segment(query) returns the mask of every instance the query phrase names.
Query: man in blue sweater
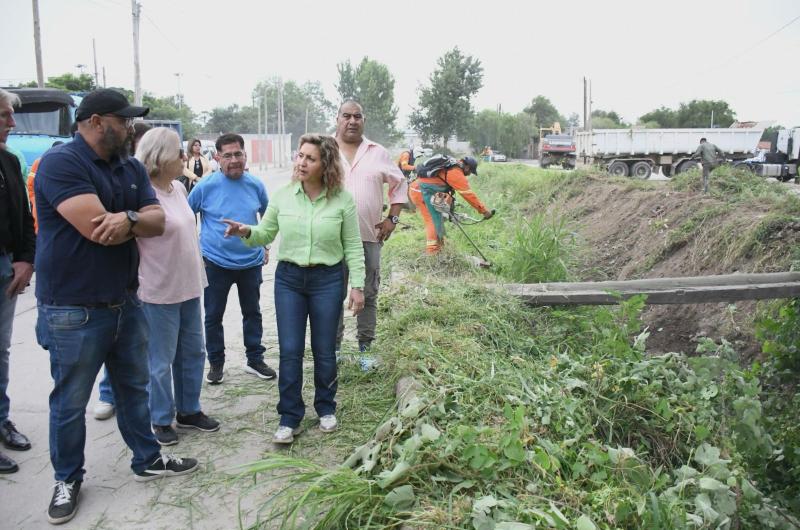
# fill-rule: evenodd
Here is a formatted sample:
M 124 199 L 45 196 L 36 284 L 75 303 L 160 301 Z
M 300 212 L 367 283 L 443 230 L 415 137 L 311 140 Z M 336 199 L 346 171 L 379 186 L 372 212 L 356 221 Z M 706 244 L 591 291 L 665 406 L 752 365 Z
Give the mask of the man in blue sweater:
M 264 215 L 268 202 L 266 190 L 261 180 L 246 171 L 246 157 L 243 138 L 236 134 L 224 134 L 217 139 L 216 146 L 220 170 L 202 179 L 189 194 L 189 203 L 194 212 L 201 214 L 200 244 L 205 264 L 208 281 L 204 294 L 206 346 L 210 368 L 205 380 L 210 384 L 221 384 L 224 378 L 225 346 L 222 320 L 231 286 L 236 283 L 243 320 L 243 334 L 247 360 L 244 370 L 263 379 L 274 379 L 277 373 L 263 362 L 264 348 L 261 343 L 263 330 L 260 308 L 260 286 L 262 282 L 262 266 L 268 261 L 268 249 L 247 247 L 236 238 L 224 238 L 225 226 L 221 219 L 234 218 L 250 225 L 258 224 L 258 215 Z

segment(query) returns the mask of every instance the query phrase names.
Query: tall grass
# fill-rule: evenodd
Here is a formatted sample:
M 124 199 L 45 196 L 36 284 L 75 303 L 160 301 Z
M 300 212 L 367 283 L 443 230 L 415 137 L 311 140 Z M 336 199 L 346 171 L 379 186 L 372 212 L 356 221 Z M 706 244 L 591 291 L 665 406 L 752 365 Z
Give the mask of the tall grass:
M 565 281 L 569 277 L 571 261 L 574 249 L 574 234 L 569 231 L 563 218 L 548 220 L 545 214 L 539 213 L 529 220 L 519 216 L 511 226 L 511 232 L 508 244 L 500 253 L 497 259 L 497 269 L 500 275 L 515 282 L 526 283 Z

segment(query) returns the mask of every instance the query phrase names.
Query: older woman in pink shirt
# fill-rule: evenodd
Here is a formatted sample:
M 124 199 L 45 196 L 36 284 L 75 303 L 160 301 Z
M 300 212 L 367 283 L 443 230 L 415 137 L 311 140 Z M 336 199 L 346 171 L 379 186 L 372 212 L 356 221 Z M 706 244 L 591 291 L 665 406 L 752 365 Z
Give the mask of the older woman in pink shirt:
M 211 432 L 219 429 L 219 423 L 202 412 L 199 399 L 201 388 L 205 357 L 200 297 L 207 282 L 198 241 L 195 217 L 188 203 L 186 189 L 173 181 L 182 174 L 181 144 L 178 135 L 171 129 L 158 127 L 146 132 L 137 146 L 136 157 L 144 164 L 166 217 L 165 231 L 162 236 L 136 240 L 140 254 L 139 277 L 139 294 L 150 331 L 148 348 L 150 368 L 149 402 L 153 432 L 161 445 L 174 445 L 179 440 L 172 425 L 175 418 L 178 427 Z

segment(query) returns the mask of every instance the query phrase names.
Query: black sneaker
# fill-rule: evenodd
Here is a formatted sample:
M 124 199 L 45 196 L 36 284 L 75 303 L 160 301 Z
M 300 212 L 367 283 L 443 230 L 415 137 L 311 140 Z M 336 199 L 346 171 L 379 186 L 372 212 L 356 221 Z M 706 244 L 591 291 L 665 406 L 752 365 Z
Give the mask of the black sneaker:
M 62 481 L 58 481 L 54 486 L 54 492 L 48 510 L 48 521 L 52 524 L 62 524 L 72 519 L 77 511 L 78 501 L 78 497 L 81 486 L 81 481 L 66 482 Z
M 244 369 L 245 372 L 253 374 L 263 379 L 268 380 L 274 379 L 277 373 L 262 361 L 257 361 L 255 362 L 248 362 Z
M 162 446 L 170 446 L 178 443 L 178 438 L 175 431 L 171 425 L 162 426 L 156 425 L 152 425 L 152 430 L 158 443 Z
M 224 379 L 223 370 L 224 364 L 220 363 L 221 364 L 212 364 L 206 376 L 206 382 L 213 385 L 222 383 Z
M 135 480 L 139 482 L 145 482 L 169 476 L 176 476 L 185 475 L 196 471 L 198 467 L 198 463 L 196 459 L 188 458 L 180 458 L 173 455 L 164 454 L 155 459 L 152 464 L 143 471 L 135 474 Z
M 199 430 L 205 432 L 214 432 L 219 430 L 220 426 L 219 421 L 209 417 L 201 411 L 194 414 L 186 415 L 177 414 L 177 426 L 183 428 L 190 428 Z

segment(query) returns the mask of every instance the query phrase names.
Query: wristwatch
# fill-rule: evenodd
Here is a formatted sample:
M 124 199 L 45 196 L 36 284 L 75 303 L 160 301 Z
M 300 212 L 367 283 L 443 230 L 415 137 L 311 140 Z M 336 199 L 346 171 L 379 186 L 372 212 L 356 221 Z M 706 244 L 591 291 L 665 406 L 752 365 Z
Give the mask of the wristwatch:
M 127 210 L 126 213 L 127 217 L 131 224 L 131 229 L 135 226 L 139 219 L 138 218 L 138 213 L 135 211 L 131 210 Z
M 392 216 L 388 216 L 387 219 L 389 219 L 394 225 L 398 224 L 399 220 L 399 216 L 393 215 Z

